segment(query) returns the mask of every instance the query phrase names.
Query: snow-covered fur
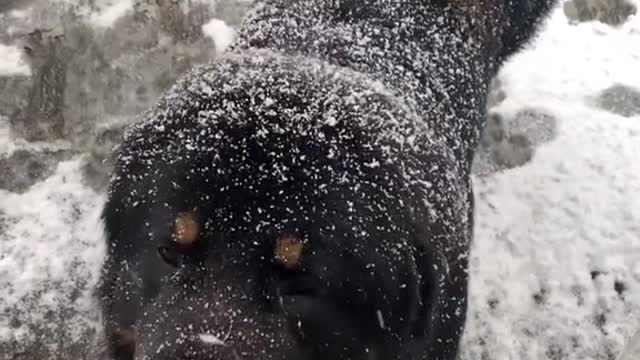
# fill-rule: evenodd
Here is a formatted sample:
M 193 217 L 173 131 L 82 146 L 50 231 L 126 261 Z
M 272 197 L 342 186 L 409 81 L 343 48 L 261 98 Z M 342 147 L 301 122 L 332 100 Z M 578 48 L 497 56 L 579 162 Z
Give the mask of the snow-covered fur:
M 120 150 L 104 215 L 109 239 L 101 289 L 107 334 L 113 354 L 120 359 L 144 358 L 243 359 L 454 359 L 464 326 L 466 308 L 468 251 L 473 229 L 473 197 L 469 175 L 471 161 L 483 124 L 487 86 L 503 59 L 524 43 L 551 5 L 551 1 L 389 1 L 274 0 L 258 2 L 229 52 L 216 62 L 196 68 L 183 78 L 128 132 Z M 273 261 L 274 242 L 282 233 L 295 233 L 304 243 L 301 261 L 292 269 Z M 175 244 L 172 227 L 179 213 L 192 212 L 201 226 L 197 245 L 187 250 Z

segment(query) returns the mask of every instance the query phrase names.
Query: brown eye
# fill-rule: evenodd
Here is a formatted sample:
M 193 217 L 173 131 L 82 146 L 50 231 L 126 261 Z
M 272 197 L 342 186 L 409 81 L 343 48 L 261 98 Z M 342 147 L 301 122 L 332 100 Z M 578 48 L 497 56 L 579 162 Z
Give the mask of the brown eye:
M 291 270 L 298 266 L 301 260 L 304 246 L 302 237 L 296 234 L 286 233 L 277 238 L 274 250 L 274 257 L 277 262 L 286 268 Z
M 185 247 L 192 247 L 197 241 L 200 234 L 200 226 L 196 214 L 192 211 L 179 213 L 177 216 L 174 223 L 174 239 L 178 245 Z

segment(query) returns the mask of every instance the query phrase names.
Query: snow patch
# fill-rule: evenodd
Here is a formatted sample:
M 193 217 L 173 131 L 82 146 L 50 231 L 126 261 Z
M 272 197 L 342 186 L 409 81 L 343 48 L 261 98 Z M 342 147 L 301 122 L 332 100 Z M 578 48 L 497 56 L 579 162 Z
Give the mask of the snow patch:
M 640 18 L 636 16 L 618 29 L 595 22 L 570 26 L 561 11 L 555 11 L 542 35 L 524 52 L 513 58 L 501 71 L 507 97 L 496 109 L 507 117 L 527 107 L 546 109 L 558 119 L 557 136 L 550 142 L 539 144 L 529 164 L 481 178 L 474 178 L 477 205 L 476 232 L 472 251 L 469 316 L 461 358 L 530 359 L 562 358 L 567 360 L 612 358 L 621 352 L 627 339 L 637 330 L 640 319 L 640 277 L 636 274 L 640 266 L 640 176 L 640 123 L 637 118 L 627 118 L 593 107 L 590 98 L 615 82 L 640 87 L 640 77 L 634 76 L 640 56 Z M 629 341 L 629 353 L 640 340 L 636 337 Z
M 532 105 L 531 100 L 536 102 L 556 99 L 564 101 L 581 102 L 591 96 L 595 95 L 607 87 L 617 83 L 631 85 L 640 81 L 636 69 L 640 61 L 640 16 L 633 16 L 621 27 L 613 27 L 597 22 L 583 23 L 571 25 L 559 7 L 551 16 L 543 34 L 536 39 L 526 51 L 514 57 L 504 66 L 501 78 L 506 85 L 504 89 L 508 95 L 507 101 L 517 101 L 517 105 Z
M 235 35 L 234 29 L 227 25 L 225 21 L 217 19 L 213 19 L 208 22 L 204 24 L 202 28 L 204 33 L 212 39 L 215 43 L 216 53 L 221 53 L 233 42 Z
M 127 12 L 133 8 L 133 0 L 120 0 L 115 2 L 101 11 L 96 13 L 93 13 L 90 18 L 90 22 L 97 26 L 105 28 L 110 27 L 114 24 L 116 20 L 125 15 Z
M 26 75 L 30 75 L 31 73 L 30 69 L 27 63 L 23 60 L 22 55 L 21 49 L 16 46 L 12 46 L 0 44 L 0 76 Z
M 16 309 L 19 315 L 8 313 L 12 316 L 17 316 L 27 325 L 51 312 L 56 314 L 68 307 L 74 309 L 74 318 L 59 319 L 68 323 L 77 321 L 86 325 L 95 314 L 95 306 L 92 294 L 104 256 L 104 228 L 100 223 L 99 217 L 104 197 L 95 193 L 82 183 L 80 167 L 81 159 L 60 163 L 54 175 L 35 185 L 25 194 L 16 194 L 0 189 L 0 309 Z M 7 337 L 34 336 L 26 330 L 14 329 L 13 333 L 8 331 L 2 331 L 0 341 L 7 341 Z M 0 329 L 11 329 L 9 316 L 0 319 Z M 82 327 L 70 326 L 67 330 L 82 332 Z M 43 327 L 60 325 L 44 321 Z
M 636 360 L 640 358 L 640 331 L 633 336 L 628 345 L 618 359 L 619 360 Z

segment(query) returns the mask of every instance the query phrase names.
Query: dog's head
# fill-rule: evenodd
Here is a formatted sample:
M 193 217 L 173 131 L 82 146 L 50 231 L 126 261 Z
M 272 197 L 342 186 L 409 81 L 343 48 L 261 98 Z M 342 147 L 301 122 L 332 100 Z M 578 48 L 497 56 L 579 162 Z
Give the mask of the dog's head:
M 247 179 L 259 179 L 258 174 L 249 175 L 238 169 L 227 172 L 227 182 L 208 172 L 223 191 L 202 193 L 198 189 L 207 188 L 203 178 L 171 177 L 156 179 L 174 190 L 165 190 L 154 201 L 123 205 L 114 195 L 111 205 L 119 210 L 106 221 L 118 243 L 144 243 L 138 250 L 127 249 L 136 256 L 126 258 L 127 268 L 119 274 L 123 284 L 137 284 L 117 290 L 116 299 L 136 298 L 134 302 L 123 302 L 121 306 L 133 306 L 131 326 L 123 332 L 122 341 L 129 348 L 122 353 L 129 359 L 281 359 L 395 359 L 403 354 L 403 346 L 415 339 L 426 339 L 431 307 L 438 297 L 438 284 L 445 270 L 436 251 L 426 246 L 427 229 L 411 220 L 411 216 L 383 199 L 385 195 L 366 183 L 355 189 L 346 179 L 344 185 L 322 190 L 322 181 L 306 180 L 305 186 L 284 185 L 272 177 L 245 187 Z M 285 172 L 296 183 L 295 172 Z M 412 199 L 404 199 L 409 207 Z
M 374 93 L 361 97 L 338 97 L 316 102 L 324 105 L 310 116 L 300 117 L 300 104 L 327 94 L 318 90 L 308 95 L 288 90 L 269 99 L 282 105 L 277 113 L 268 108 L 245 108 L 246 113 L 233 113 L 240 121 L 197 98 L 184 103 L 199 103 L 210 108 L 188 110 L 213 117 L 205 121 L 178 108 L 164 113 L 164 120 L 148 122 L 130 133 L 118 159 L 118 164 L 104 216 L 110 243 L 107 277 L 109 325 L 123 359 L 271 359 L 275 360 L 302 359 L 399 359 L 410 352 L 413 341 L 423 353 L 429 345 L 436 304 L 447 267 L 438 249 L 432 248 L 437 229 L 448 225 L 465 227 L 464 223 L 446 216 L 458 214 L 459 197 L 456 162 L 424 133 L 415 131 L 382 138 L 362 124 L 376 117 L 361 115 L 370 105 L 386 117 L 398 110 L 385 98 Z M 225 91 L 224 96 L 239 104 L 252 102 L 251 82 Z M 332 77 L 331 86 L 343 86 Z M 265 84 L 263 89 L 277 89 L 275 85 Z M 228 110 L 225 102 L 214 105 Z M 242 74 L 230 74 L 239 82 Z M 315 105 L 304 104 L 305 112 Z M 267 81 L 284 81 L 276 76 Z
M 146 303 L 138 312 L 138 318 L 133 326 L 132 348 L 137 359 L 392 359 L 402 353 L 400 345 L 409 342 L 414 336 L 423 338 L 425 330 L 418 317 L 428 311 L 435 287 L 430 279 L 423 279 L 434 264 L 427 257 L 432 254 L 424 249 L 417 249 L 402 226 L 378 221 L 361 223 L 355 231 L 347 210 L 308 225 L 302 224 L 291 228 L 265 227 L 252 231 L 246 228 L 237 230 L 215 227 L 212 219 L 199 215 L 211 208 L 204 207 L 196 213 L 184 212 L 176 215 L 175 228 L 157 248 L 155 258 L 147 258 L 145 267 L 156 268 L 143 282 L 153 282 L 156 291 L 140 301 Z M 354 203 L 353 211 L 373 214 Z

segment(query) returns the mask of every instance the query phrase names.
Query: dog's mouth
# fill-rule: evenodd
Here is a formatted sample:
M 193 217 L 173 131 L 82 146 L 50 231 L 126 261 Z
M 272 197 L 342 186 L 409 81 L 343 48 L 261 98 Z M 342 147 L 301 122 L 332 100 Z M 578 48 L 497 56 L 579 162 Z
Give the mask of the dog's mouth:
M 381 313 L 361 305 L 342 303 L 336 289 L 328 287 L 318 278 L 309 272 L 292 270 L 290 262 L 280 263 L 277 257 L 274 261 L 285 274 L 268 287 L 273 290 L 264 296 L 264 304 L 257 304 L 255 298 L 242 295 L 243 291 L 236 284 L 224 286 L 200 283 L 201 289 L 182 289 L 185 283 L 179 283 L 177 288 L 168 288 L 162 293 L 146 308 L 134 330 L 121 331 L 118 335 L 117 360 L 153 360 L 176 359 L 203 360 L 207 359 L 236 360 L 244 359 L 309 360 L 333 359 L 340 360 L 377 360 L 386 351 L 380 347 L 385 326 Z M 209 300 L 204 289 L 219 287 L 223 290 L 213 292 Z M 215 295 L 227 291 L 226 295 Z
M 336 220 L 329 223 L 340 230 L 323 233 L 310 225 L 304 232 L 295 226 L 292 230 L 273 227 L 264 232 L 226 232 L 207 227 L 206 208 L 180 208 L 160 217 L 167 226 L 156 226 L 154 234 L 164 233 L 152 260 L 150 250 L 145 268 L 154 268 L 146 281 L 153 281 L 153 292 L 143 294 L 144 302 L 136 312 L 136 325 L 117 336 L 118 360 L 210 359 L 231 360 L 241 359 L 298 360 L 369 360 L 398 358 L 396 353 L 415 317 L 408 308 L 419 305 L 415 299 L 418 283 L 414 284 L 417 268 L 409 263 L 416 262 L 408 244 L 406 251 L 396 251 L 384 242 L 394 234 L 371 232 L 366 235 L 379 239 L 376 248 L 365 248 L 363 239 L 349 232 L 351 227 Z M 391 255 L 403 258 L 398 264 L 387 261 Z M 143 293 L 149 284 L 141 284 L 140 288 Z M 339 248 L 336 243 L 349 245 Z

